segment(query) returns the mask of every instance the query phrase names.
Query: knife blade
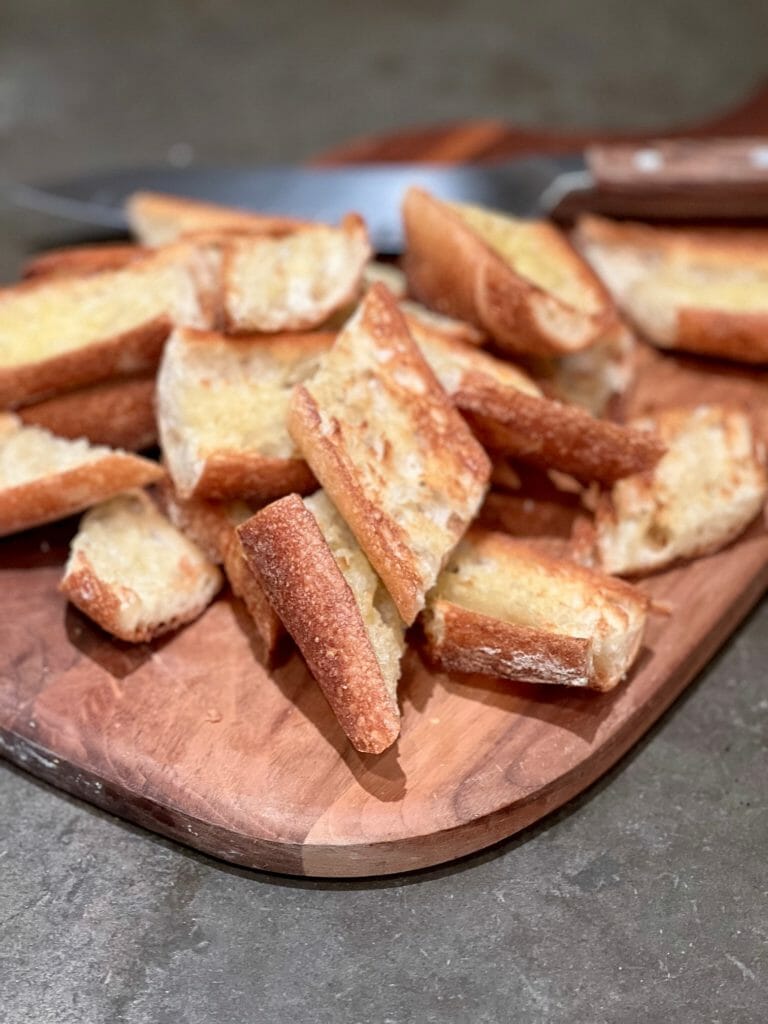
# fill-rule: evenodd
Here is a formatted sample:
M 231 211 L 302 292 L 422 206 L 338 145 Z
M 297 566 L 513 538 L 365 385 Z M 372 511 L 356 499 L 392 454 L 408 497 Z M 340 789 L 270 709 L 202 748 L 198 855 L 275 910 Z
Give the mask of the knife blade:
M 415 184 L 446 200 L 474 203 L 524 217 L 552 215 L 566 220 L 585 209 L 616 215 L 719 218 L 768 217 L 768 139 L 681 140 L 593 147 L 582 155 L 530 156 L 503 163 L 458 165 L 418 163 L 354 164 L 332 167 L 270 165 L 253 168 L 202 166 L 180 168 L 151 166 L 100 172 L 37 185 L 7 184 L 1 187 L 5 200 L 13 205 L 94 226 L 125 230 L 124 202 L 133 191 L 163 192 L 267 213 L 335 223 L 351 209 L 361 214 L 367 222 L 374 247 L 381 253 L 398 253 L 404 248 L 400 206 L 405 189 Z

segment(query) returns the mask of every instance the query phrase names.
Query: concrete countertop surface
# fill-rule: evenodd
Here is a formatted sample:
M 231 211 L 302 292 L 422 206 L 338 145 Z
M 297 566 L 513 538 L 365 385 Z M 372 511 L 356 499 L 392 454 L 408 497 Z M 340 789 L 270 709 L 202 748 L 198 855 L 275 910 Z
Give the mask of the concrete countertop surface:
M 0 1019 L 11 1024 L 200 1024 L 297 1021 L 302 1024 L 490 1022 L 748 1024 L 765 1021 L 768 1002 L 767 840 L 768 608 L 764 603 L 647 737 L 593 788 L 546 821 L 491 850 L 444 868 L 384 880 L 324 882 L 282 878 L 233 868 L 135 828 L 67 797 L 8 766 L 0 766 Z M 274 7 L 175 0 L 162 4 L 6 0 L 0 13 L 0 177 L 25 180 L 113 165 L 158 161 L 298 159 L 363 132 L 476 116 L 561 125 L 659 126 L 705 116 L 737 100 L 764 72 L 765 3 L 651 2 L 629 12 L 625 5 L 483 2 L 369 5 L 283 3 Z M 0 275 L 8 282 L 30 251 L 74 238 L 72 227 L 0 207 Z

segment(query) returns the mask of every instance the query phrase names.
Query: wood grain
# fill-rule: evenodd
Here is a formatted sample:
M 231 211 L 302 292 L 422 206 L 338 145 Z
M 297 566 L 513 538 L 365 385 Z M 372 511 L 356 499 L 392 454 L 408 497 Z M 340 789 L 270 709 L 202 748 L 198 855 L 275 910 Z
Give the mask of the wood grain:
M 225 594 L 194 625 L 151 644 L 132 646 L 113 641 L 63 600 L 56 589 L 74 523 L 70 521 L 0 542 L 0 749 L 10 760 L 51 783 L 120 816 L 234 863 L 288 873 L 316 876 L 360 876 L 395 873 L 441 863 L 488 846 L 538 820 L 595 781 L 647 730 L 712 656 L 768 587 L 768 537 L 760 524 L 728 550 L 657 576 L 643 585 L 672 608 L 672 615 L 653 618 L 637 669 L 616 691 L 604 695 L 429 672 L 415 652 L 408 653 L 400 692 L 404 723 L 398 744 L 381 756 L 360 755 L 351 748 L 298 655 L 293 653 L 268 676 L 253 656 L 257 643 L 240 602 Z M 640 386 L 628 412 L 677 401 L 699 401 L 701 365 L 716 392 L 762 408 L 768 376 L 752 370 L 743 373 L 715 364 L 652 355 L 644 362 Z M 350 147 L 346 155 L 462 158 L 491 153 L 506 155 L 532 135 L 495 125 L 477 124 Z M 768 126 L 768 95 L 764 94 L 750 118 L 738 111 L 739 130 L 754 132 Z

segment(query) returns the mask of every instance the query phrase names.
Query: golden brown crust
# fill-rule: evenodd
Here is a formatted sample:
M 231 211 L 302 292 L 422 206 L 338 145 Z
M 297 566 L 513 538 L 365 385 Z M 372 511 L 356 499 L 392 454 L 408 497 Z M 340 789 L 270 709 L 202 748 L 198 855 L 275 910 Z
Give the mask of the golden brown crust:
M 109 633 L 127 642 L 143 642 L 150 638 L 141 631 L 127 631 L 122 628 L 119 597 L 115 588 L 103 582 L 94 571 L 86 554 L 80 551 L 77 561 L 77 568 L 68 572 L 60 582 L 58 588 L 68 600 Z
M 611 483 L 623 477 L 652 468 L 664 454 L 665 446 L 653 432 L 637 430 L 593 417 L 581 408 L 526 394 L 511 388 L 497 388 L 488 378 L 479 376 L 473 379 L 466 377 L 454 399 L 483 443 L 490 447 L 544 468 L 555 468 L 586 482 L 594 480 Z
M 154 408 L 155 379 L 152 375 L 106 381 L 54 397 L 20 409 L 17 416 L 25 423 L 42 427 L 61 437 L 72 438 L 85 437 L 92 443 L 137 452 L 156 443 L 157 431 Z
M 610 299 L 602 284 L 587 265 L 579 262 L 579 275 L 585 286 L 603 298 L 603 308 L 594 314 L 579 310 L 520 275 L 497 253 L 449 206 L 420 189 L 411 188 L 406 195 L 403 210 L 407 247 L 404 263 L 411 293 L 419 300 L 445 314 L 465 320 L 488 332 L 500 346 L 511 352 L 544 355 L 575 351 L 589 346 L 607 330 L 615 315 Z M 577 254 L 568 247 L 569 256 L 578 261 Z
M 768 296 L 766 296 L 766 312 L 729 312 L 711 309 L 700 309 L 682 308 L 677 313 L 675 347 L 681 350 L 712 356 L 718 356 L 742 362 L 761 364 L 768 362 Z
M 289 495 L 260 511 L 238 529 L 247 563 L 258 573 L 270 601 L 301 650 L 343 729 L 355 747 L 362 752 L 379 753 L 391 745 L 399 734 L 399 711 L 389 693 L 353 593 L 340 571 L 315 519 L 297 495 Z
M 234 594 L 243 601 L 255 627 L 258 641 L 258 657 L 266 666 L 271 663 L 279 642 L 284 635 L 282 624 L 272 607 L 257 576 L 246 563 L 236 530 L 237 526 L 248 518 L 252 511 L 245 502 L 227 503 L 208 502 L 202 499 L 182 499 L 176 491 L 170 478 L 165 478 L 156 489 L 160 505 L 173 524 L 199 546 L 213 563 L 222 564 Z
M 322 409 L 311 392 L 312 382 L 294 389 L 288 419 L 289 431 L 307 459 L 312 470 L 340 512 L 389 591 L 405 624 L 412 624 L 434 579 L 426 579 L 415 550 L 423 538 L 409 536 L 393 512 L 384 509 L 381 496 L 388 487 L 387 475 L 402 471 L 399 460 L 407 457 L 414 437 L 433 462 L 429 472 L 434 473 L 441 462 L 440 494 L 434 500 L 440 503 L 440 513 L 467 500 L 476 490 L 478 503 L 490 476 L 490 462 L 447 397 L 411 337 L 394 299 L 382 285 L 374 285 L 366 296 L 354 327 L 356 344 L 368 346 L 385 360 L 366 383 L 375 391 L 392 396 L 397 408 L 407 417 L 409 436 L 397 439 L 405 446 L 397 452 L 386 438 L 387 423 L 380 424 L 383 449 L 375 471 L 382 482 L 374 486 L 365 476 L 354 452 L 360 432 L 370 430 L 370 423 L 345 422 L 343 408 Z M 415 479 L 403 479 L 403 505 L 425 502 L 429 488 Z M 467 520 L 449 510 L 447 528 L 452 534 L 452 541 L 442 553 L 443 561 L 467 527 Z
M 317 488 L 317 482 L 305 460 L 298 458 L 271 458 L 252 452 L 221 450 L 206 456 L 204 467 L 191 496 L 218 501 L 223 501 L 241 498 L 258 503 L 264 503 L 292 492 L 307 494 Z
M 72 515 L 96 503 L 111 497 L 125 490 L 144 487 L 161 479 L 165 472 L 158 464 L 134 455 L 118 452 L 110 452 L 97 460 L 60 472 L 52 472 L 45 477 L 0 490 L 0 537 Z
M 27 279 L 37 279 L 43 277 L 83 275 L 122 268 L 135 260 L 147 255 L 147 250 L 139 245 L 124 243 L 99 243 L 101 244 L 70 246 L 51 250 L 42 253 L 26 262 L 22 269 L 22 278 Z
M 234 594 L 243 601 L 255 627 L 260 643 L 259 658 L 267 667 L 271 664 L 279 644 L 285 633 L 282 621 L 272 606 L 260 578 L 247 561 L 235 526 L 230 523 L 222 548 L 224 570 Z
M 591 640 L 556 634 L 539 629 L 514 624 L 477 613 L 448 601 L 438 599 L 432 607 L 425 630 L 428 654 L 435 663 L 447 671 L 488 674 L 523 682 L 566 685 L 579 687 L 600 688 L 590 677 L 592 671 Z
M 145 324 L 102 341 L 89 344 L 34 363 L 0 368 L 0 407 L 9 408 L 32 403 L 53 395 L 101 381 L 113 376 L 122 376 L 154 370 L 159 363 L 164 345 L 172 327 L 170 316 L 160 316 Z

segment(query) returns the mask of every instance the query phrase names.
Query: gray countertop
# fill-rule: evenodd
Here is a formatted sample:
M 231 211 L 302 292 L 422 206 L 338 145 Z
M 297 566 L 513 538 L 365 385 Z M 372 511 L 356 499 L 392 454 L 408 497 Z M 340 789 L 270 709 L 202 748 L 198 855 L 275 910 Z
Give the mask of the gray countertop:
M 766 778 L 768 609 L 764 604 L 653 731 L 603 780 L 560 812 L 503 845 L 448 867 L 390 879 L 334 883 L 281 878 L 232 868 L 118 821 L 4 766 L 0 772 L 0 1019 L 11 1024 L 202 1024 L 206 1022 L 493 1022 L 587 1024 L 666 1021 L 741 1024 L 766 1020 L 768 961 Z M 470 9 L 454 3 L 362 5 L 281 3 L 270 10 L 228 2 L 113 3 L 6 0 L 0 11 L 0 177 L 39 178 L 96 167 L 146 161 L 296 159 L 360 133 L 474 115 L 563 125 L 658 126 L 706 115 L 735 101 L 764 71 L 765 3 L 650 2 L 630 11 L 625 5 L 477 2 Z M 9 281 L 26 252 L 71 238 L 71 228 L 0 208 L 0 275 Z

